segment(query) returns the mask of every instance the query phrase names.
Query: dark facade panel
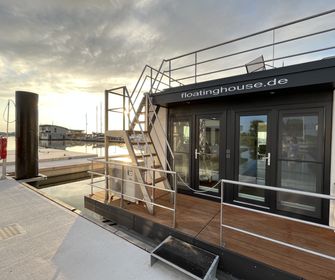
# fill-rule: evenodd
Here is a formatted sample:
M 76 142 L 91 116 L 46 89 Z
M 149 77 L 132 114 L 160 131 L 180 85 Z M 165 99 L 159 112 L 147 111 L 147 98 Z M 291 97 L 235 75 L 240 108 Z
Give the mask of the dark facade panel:
M 328 85 L 334 88 L 335 80 L 335 59 L 328 59 L 319 61 L 269 70 L 242 75 L 190 85 L 180 87 L 170 88 L 160 93 L 153 95 L 153 103 L 160 105 L 167 106 L 168 104 L 218 98 L 228 96 L 263 92 L 267 92 L 317 85 Z

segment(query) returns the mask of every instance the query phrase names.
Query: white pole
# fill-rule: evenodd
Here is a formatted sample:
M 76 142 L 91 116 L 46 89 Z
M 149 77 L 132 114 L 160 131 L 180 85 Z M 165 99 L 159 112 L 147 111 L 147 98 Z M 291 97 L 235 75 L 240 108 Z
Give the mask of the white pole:
M 103 131 L 103 127 L 102 114 L 102 102 L 100 102 L 100 133 L 104 132 Z
M 96 132 L 97 134 L 99 130 L 98 129 L 98 106 L 96 106 Z
M 6 136 L 8 140 L 9 133 L 8 135 L 9 127 L 9 121 L 10 107 L 10 100 L 8 100 L 7 109 L 8 107 L 7 116 L 7 125 Z

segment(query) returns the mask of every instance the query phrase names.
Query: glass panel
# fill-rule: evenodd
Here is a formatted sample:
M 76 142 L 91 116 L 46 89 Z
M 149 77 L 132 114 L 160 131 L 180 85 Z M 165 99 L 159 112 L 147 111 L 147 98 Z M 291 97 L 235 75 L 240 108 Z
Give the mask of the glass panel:
M 320 179 L 322 175 L 322 164 L 318 163 L 312 163 L 289 161 L 281 161 L 280 168 L 279 176 L 281 179 L 279 186 L 286 188 L 319 193 L 321 185 Z M 321 200 L 304 196 L 291 194 L 278 193 L 277 206 L 278 209 L 314 217 L 321 217 Z
M 253 116 L 240 116 L 239 151 L 239 181 L 244 182 L 265 185 L 267 145 L 267 115 L 257 115 Z M 240 186 L 238 193 L 238 197 L 261 202 L 265 202 L 264 190 Z
M 219 145 L 220 123 L 219 119 L 213 118 L 199 118 L 199 146 L 198 150 L 199 170 L 199 189 L 205 190 L 213 186 L 218 182 L 219 178 Z M 214 188 L 210 190 L 218 193 L 218 188 Z
M 278 170 L 278 186 L 281 187 L 317 193 L 322 193 L 322 181 L 323 165 L 321 162 L 323 154 L 323 145 L 321 139 L 323 133 L 319 121 L 319 113 L 305 114 L 298 115 L 297 112 L 293 114 L 287 114 L 281 117 L 279 121 L 279 136 L 280 142 L 278 147 L 279 151 Z M 317 218 L 321 218 L 321 200 L 304 196 L 280 193 L 277 193 L 277 209 Z
M 281 121 L 282 130 L 281 131 L 281 158 L 287 159 L 300 160 L 313 161 L 320 160 L 321 153 L 320 152 L 320 147 L 318 144 L 318 132 L 319 128 L 318 121 L 318 115 L 308 115 L 306 116 L 291 116 L 283 117 Z
M 178 174 L 177 179 L 178 184 L 183 188 L 186 188 L 185 184 L 190 185 L 190 125 L 189 121 L 177 121 L 173 123 L 172 131 L 173 133 L 173 149 L 175 157 L 175 170 Z

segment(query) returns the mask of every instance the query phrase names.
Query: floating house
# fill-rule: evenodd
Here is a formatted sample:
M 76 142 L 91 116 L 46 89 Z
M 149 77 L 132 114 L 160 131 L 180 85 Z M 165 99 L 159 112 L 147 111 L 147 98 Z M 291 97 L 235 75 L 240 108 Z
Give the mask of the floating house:
M 335 274 L 335 209 L 334 204 L 335 184 L 335 61 L 334 10 L 332 10 L 169 59 L 164 59 L 158 69 L 146 65 L 133 91 L 123 87 L 105 90 L 105 137 L 106 155 L 103 161 L 106 167 L 105 174 L 92 172 L 92 194 L 84 198 L 86 207 L 159 243 L 169 235 L 219 256 L 219 268 L 242 279 L 333 279 Z M 111 136 L 123 138 L 129 153 L 127 157 L 111 157 L 108 153 L 109 140 Z M 109 121 L 113 113 L 122 116 L 122 129 L 114 130 Z M 191 264 L 194 257 L 190 251 L 185 257 Z M 180 260 L 175 266 L 187 271 Z M 179 254 L 177 247 L 169 254 Z M 101 176 L 105 180 L 98 180 L 93 176 Z M 121 105 L 115 106 L 118 97 Z
M 40 125 L 39 128 L 39 139 L 41 140 L 45 140 L 49 141 L 54 140 L 84 140 L 86 139 L 86 135 L 83 130 L 79 130 L 69 129 L 61 126 L 53 125 Z
M 67 139 L 67 135 L 69 130 L 67 128 L 55 125 L 40 125 L 39 128 L 39 139 L 42 140 L 65 140 Z

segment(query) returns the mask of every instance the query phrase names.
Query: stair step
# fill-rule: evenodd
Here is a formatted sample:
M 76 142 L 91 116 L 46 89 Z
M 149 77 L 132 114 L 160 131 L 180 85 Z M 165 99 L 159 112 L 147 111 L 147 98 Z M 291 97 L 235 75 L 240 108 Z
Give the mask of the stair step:
M 196 246 L 173 237 L 169 236 L 159 245 L 151 252 L 151 266 L 158 260 L 163 262 L 190 276 L 195 279 L 216 279 L 216 272 L 219 260 L 219 256 L 212 253 Z
M 153 154 L 144 154 L 136 155 L 136 158 L 148 157 L 153 156 L 154 157 L 158 155 L 155 153 L 151 153 Z
M 152 166 L 151 167 L 151 168 L 156 169 L 162 169 L 162 166 L 160 164 L 156 164 Z
M 147 131 L 143 131 L 142 133 L 142 131 L 138 130 L 133 130 L 129 132 L 129 135 L 138 134 L 142 134 L 143 133 L 144 135 L 147 134 Z
M 165 179 L 166 181 L 166 177 L 158 177 L 160 178 L 156 178 L 154 182 L 154 184 L 156 184 L 164 181 Z M 152 185 L 152 181 L 147 181 L 149 182 L 145 182 L 145 184 L 150 185 Z
M 149 144 L 149 145 L 153 144 L 152 141 L 142 141 L 136 142 L 132 141 L 131 144 L 134 145 L 140 144 L 144 145 L 145 144 Z

